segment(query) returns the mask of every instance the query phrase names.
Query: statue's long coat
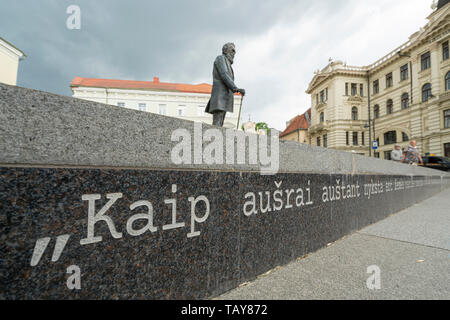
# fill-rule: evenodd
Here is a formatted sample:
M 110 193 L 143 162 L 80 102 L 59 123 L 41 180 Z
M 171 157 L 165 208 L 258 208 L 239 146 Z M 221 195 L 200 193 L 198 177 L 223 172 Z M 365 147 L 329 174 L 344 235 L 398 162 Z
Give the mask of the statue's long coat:
M 234 98 L 233 92 L 238 89 L 234 82 L 234 73 L 231 64 L 227 58 L 223 55 L 217 57 L 214 63 L 213 76 L 213 83 L 212 94 L 210 99 L 204 112 L 213 113 L 219 111 L 233 112 Z

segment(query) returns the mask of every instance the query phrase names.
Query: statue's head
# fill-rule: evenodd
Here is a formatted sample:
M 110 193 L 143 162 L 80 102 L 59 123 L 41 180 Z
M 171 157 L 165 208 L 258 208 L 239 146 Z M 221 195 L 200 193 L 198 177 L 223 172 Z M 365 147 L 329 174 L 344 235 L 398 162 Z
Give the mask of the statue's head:
M 234 57 L 236 53 L 235 47 L 234 43 L 228 43 L 223 46 L 222 51 L 223 55 L 225 55 L 231 63 L 233 63 Z

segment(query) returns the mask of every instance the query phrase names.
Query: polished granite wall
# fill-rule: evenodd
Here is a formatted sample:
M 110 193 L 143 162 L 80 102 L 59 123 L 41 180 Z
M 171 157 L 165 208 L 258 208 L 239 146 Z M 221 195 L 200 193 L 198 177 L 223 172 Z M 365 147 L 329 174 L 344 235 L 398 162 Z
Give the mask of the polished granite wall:
M 33 165 L 120 167 L 151 169 L 245 171 L 261 171 L 260 165 L 249 163 L 248 159 L 242 164 L 237 163 L 229 164 L 186 163 L 174 165 L 170 154 L 177 142 L 172 141 L 172 135 L 175 130 L 185 130 L 194 136 L 196 123 L 171 117 L 88 101 L 0 83 L 0 164 Z M 279 141 L 279 172 L 358 174 L 421 175 L 437 175 L 436 171 L 419 167 L 413 167 L 350 153 L 287 141 Z M 211 129 L 218 130 L 225 137 L 228 130 L 202 124 L 202 132 Z M 242 153 L 250 155 L 248 143 Z M 223 151 L 228 149 L 224 138 Z M 192 142 L 192 154 L 195 147 Z
M 0 83 L 0 299 L 198 299 L 216 296 L 274 268 L 318 249 L 352 232 L 433 195 L 449 185 L 449 174 L 433 170 L 364 157 L 349 153 L 274 139 L 279 148 L 276 158 L 279 162 L 278 174 L 271 176 L 260 175 L 261 166 L 247 160 L 243 163 L 193 163 L 175 164 L 171 155 L 175 144 L 172 137 L 175 130 L 182 130 L 194 137 L 212 129 L 226 137 L 228 130 L 182 120 L 68 97 Z M 249 143 L 239 154 L 252 155 Z M 224 139 L 222 147 L 225 154 L 228 147 Z M 194 142 L 189 150 L 195 154 L 196 147 Z
M 0 252 L 0 299 L 200 299 L 216 296 L 273 268 L 290 262 L 346 235 L 425 199 L 450 186 L 450 178 L 438 176 L 414 176 L 307 174 L 298 173 L 262 176 L 258 173 L 234 172 L 127 170 L 116 169 L 4 167 L 0 168 Z M 94 237 L 101 236 L 101 241 L 87 244 L 79 241 L 88 237 L 89 202 L 96 204 L 94 213 L 98 214 L 108 201 L 106 194 L 122 194 L 103 215 L 110 218 L 117 234 L 115 239 L 105 220 L 94 223 Z M 67 274 L 67 267 L 78 266 L 81 272 L 81 290 L 69 290 L 66 283 L 71 274 Z M 148 208 L 142 205 L 131 210 L 130 206 L 139 201 L 148 201 L 153 207 L 153 224 L 149 223 Z M 192 221 L 192 198 L 205 196 L 209 203 L 209 215 L 202 219 L 207 209 L 206 201 L 198 200 Z M 49 241 L 40 259 L 35 248 L 37 241 L 49 237 Z M 185 224 L 173 229 L 163 227 L 172 224 L 172 202 L 176 202 L 176 222 Z M 143 215 L 127 228 L 127 222 L 137 214 Z M 88 201 L 85 195 L 98 195 L 102 199 Z M 55 252 L 55 243 L 59 236 L 60 257 Z M 131 228 L 144 233 L 131 235 Z M 255 195 L 256 209 L 250 203 Z M 267 209 L 267 193 L 271 201 Z

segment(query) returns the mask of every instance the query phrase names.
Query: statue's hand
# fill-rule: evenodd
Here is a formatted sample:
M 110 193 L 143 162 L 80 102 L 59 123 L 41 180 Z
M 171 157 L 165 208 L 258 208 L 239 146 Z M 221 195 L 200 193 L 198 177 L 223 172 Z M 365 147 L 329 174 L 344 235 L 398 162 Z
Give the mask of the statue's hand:
M 245 93 L 245 89 L 239 89 L 235 92 L 239 92 L 242 96 L 245 96 L 246 92 Z

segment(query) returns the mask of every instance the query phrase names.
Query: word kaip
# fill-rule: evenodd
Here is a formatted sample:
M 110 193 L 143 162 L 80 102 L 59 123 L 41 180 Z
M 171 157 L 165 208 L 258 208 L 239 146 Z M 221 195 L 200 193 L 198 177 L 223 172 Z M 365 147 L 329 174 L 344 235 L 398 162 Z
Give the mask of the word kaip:
M 103 237 L 95 234 L 95 225 L 100 222 L 106 223 L 113 238 L 118 239 L 122 238 L 123 234 L 117 231 L 115 224 L 111 217 L 106 215 L 107 211 L 120 199 L 123 197 L 123 193 L 110 193 L 105 196 L 109 201 L 97 212 L 95 212 L 96 205 L 96 201 L 101 199 L 101 194 L 89 194 L 81 196 L 83 201 L 88 201 L 88 216 L 87 237 L 80 240 L 80 244 L 84 245 L 101 242 Z M 129 235 L 136 237 L 148 232 L 153 233 L 158 231 L 158 227 L 154 225 L 153 216 L 153 207 L 152 203 L 146 200 L 141 200 L 131 204 L 129 208 L 132 211 L 140 207 L 146 207 L 147 213 L 133 215 L 127 221 L 126 226 L 126 230 Z M 190 232 L 186 235 L 189 239 L 200 235 L 200 231 L 195 230 L 197 223 L 203 223 L 208 219 L 210 211 L 210 202 L 206 196 L 201 195 L 195 198 L 191 197 L 187 198 L 191 205 L 191 219 Z M 167 199 L 163 202 L 172 207 L 172 220 L 170 224 L 162 226 L 162 230 L 170 230 L 185 227 L 185 222 L 176 222 L 177 212 L 176 199 Z M 196 207 L 201 202 L 205 203 L 206 209 L 202 217 L 197 216 L 196 211 Z M 139 229 L 134 229 L 133 224 L 139 220 L 146 220 L 145 226 Z M 172 193 L 177 193 L 177 185 L 172 185 Z

